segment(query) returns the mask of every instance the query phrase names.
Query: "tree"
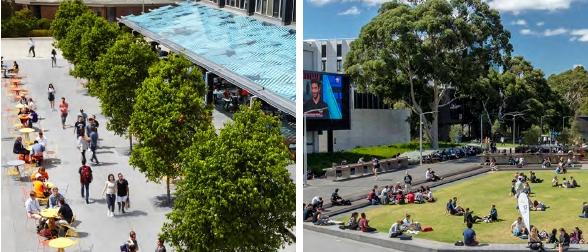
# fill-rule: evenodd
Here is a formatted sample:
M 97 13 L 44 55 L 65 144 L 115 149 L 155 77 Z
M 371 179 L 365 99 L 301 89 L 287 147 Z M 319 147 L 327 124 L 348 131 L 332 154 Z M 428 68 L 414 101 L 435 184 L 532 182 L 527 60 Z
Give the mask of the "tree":
M 558 74 L 551 75 L 547 80 L 552 89 L 558 93 L 569 106 L 575 115 L 588 114 L 588 71 L 582 66 L 577 66 L 574 68 Z M 580 110 L 585 107 L 585 111 Z
M 7 19 L 2 19 L 2 30 L 1 28 L 2 37 L 24 37 L 28 36 L 29 32 L 36 27 L 37 19 L 33 15 L 32 11 L 26 8 L 21 10 L 14 12 L 14 15 Z
M 511 54 L 512 48 L 509 42 L 510 33 L 503 29 L 498 12 L 489 8 L 487 4 L 479 0 L 430 0 L 414 6 L 403 4 L 396 1 L 385 3 L 381 6 L 378 15 L 363 27 L 357 40 L 352 43 L 346 62 L 345 69 L 357 86 L 385 98 L 403 99 L 409 103 L 413 112 L 417 114 L 429 111 L 437 111 L 461 96 L 460 92 L 463 87 L 474 85 L 481 76 L 487 75 L 489 69 L 503 65 L 503 56 Z M 438 147 L 438 114 L 433 112 L 430 118 L 426 117 L 424 121 L 434 149 Z M 454 93 L 455 97 L 448 97 L 448 93 Z
M 167 216 L 169 222 L 165 223 L 162 229 L 164 238 L 168 241 L 179 251 L 275 251 L 284 244 L 292 241 L 287 230 L 295 225 L 295 186 L 285 168 L 289 161 L 288 151 L 280 131 L 280 124 L 276 117 L 266 115 L 261 111 L 259 103 L 255 103 L 252 109 L 243 106 L 234 116 L 234 122 L 225 125 L 217 137 L 212 129 L 196 135 L 201 141 L 195 141 L 192 147 L 183 152 L 184 161 L 182 165 L 184 172 L 184 179 L 178 184 L 174 209 Z
M 130 164 L 136 167 L 149 179 L 156 182 L 166 176 L 168 203 L 172 204 L 169 184 L 170 179 L 182 175 L 180 168 L 180 155 L 184 150 L 192 145 L 194 135 L 197 131 L 211 129 L 211 108 L 204 103 L 205 86 L 201 72 L 198 68 L 194 68 L 191 62 L 181 56 L 173 54 L 166 60 L 160 61 L 150 67 L 148 76 L 137 91 L 130 121 L 129 132 L 138 139 L 138 143 L 133 150 L 130 159 Z
M 88 86 L 90 92 L 99 98 L 102 111 L 105 116 L 109 118 L 107 128 L 116 134 L 121 136 L 127 133 L 135 101 L 136 91 L 141 85 L 148 75 L 148 69 L 158 58 L 151 50 L 148 44 L 142 39 L 136 39 L 131 35 L 126 33 L 118 37 L 117 41 L 105 53 L 100 56 L 98 61 L 95 66 L 98 81 L 93 85 Z M 130 148 L 132 148 L 132 138 L 129 133 Z
M 108 50 L 116 40 L 117 37 L 120 33 L 117 25 L 110 23 L 103 18 L 95 16 L 94 21 L 90 27 L 82 33 L 79 46 L 76 50 L 78 52 L 74 62 L 75 66 L 71 73 L 75 77 L 88 79 L 92 84 L 98 81 L 95 71 L 95 62 L 99 56 Z
M 57 40 L 59 49 L 61 49 L 63 57 L 70 62 L 75 64 L 77 62 L 78 56 L 81 52 L 80 51 L 82 38 L 85 33 L 92 28 L 97 18 L 95 14 L 87 10 L 82 14 L 74 19 L 69 25 L 65 36 Z
M 56 12 L 55 17 L 51 25 L 52 34 L 55 39 L 59 41 L 65 37 L 69 30 L 69 27 L 77 17 L 83 14 L 88 11 L 87 6 L 80 0 L 62 0 Z
M 533 125 L 532 127 L 527 130 L 528 131 L 523 132 L 523 136 L 524 144 L 529 145 L 535 145 L 538 143 L 542 133 L 540 127 L 536 125 Z

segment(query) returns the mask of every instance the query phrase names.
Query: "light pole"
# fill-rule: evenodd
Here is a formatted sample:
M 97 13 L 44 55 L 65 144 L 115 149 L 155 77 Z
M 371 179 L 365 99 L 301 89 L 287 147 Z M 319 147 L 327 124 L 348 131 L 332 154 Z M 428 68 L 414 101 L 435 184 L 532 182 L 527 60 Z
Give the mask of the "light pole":
M 483 148 L 482 144 L 483 146 L 483 116 L 481 113 L 480 118 L 480 144 L 482 145 L 479 145 Z
M 505 116 L 513 116 L 513 125 L 512 129 L 513 133 L 513 141 L 512 139 L 513 145 L 515 145 L 516 133 L 516 117 L 524 115 L 524 113 L 518 112 L 513 112 L 511 113 L 505 114 Z
M 419 128 L 419 132 L 420 136 L 419 140 L 420 144 L 420 164 L 422 167 L 422 154 L 423 150 L 422 145 L 422 132 L 423 116 L 426 114 L 430 114 L 438 112 L 439 111 L 429 111 L 431 112 L 420 113 Z

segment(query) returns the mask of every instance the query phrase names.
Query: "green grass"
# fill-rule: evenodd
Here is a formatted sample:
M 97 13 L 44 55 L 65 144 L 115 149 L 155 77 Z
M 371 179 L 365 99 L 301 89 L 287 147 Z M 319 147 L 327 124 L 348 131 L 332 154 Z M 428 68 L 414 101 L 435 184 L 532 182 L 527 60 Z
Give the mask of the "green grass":
M 340 164 L 343 160 L 347 160 L 350 163 L 354 163 L 358 161 L 360 157 L 364 157 L 364 160 L 370 160 L 375 157 L 381 159 L 390 158 L 402 153 L 417 150 L 419 149 L 419 142 L 409 142 L 411 143 L 401 144 L 366 147 L 360 147 L 347 151 L 331 153 L 316 153 L 308 154 L 308 166 L 316 173 L 318 173 L 324 169 L 332 166 L 332 163 Z M 445 148 L 458 146 L 460 144 L 448 143 L 439 143 L 439 148 Z M 423 143 L 423 149 L 430 148 L 430 143 Z
M 421 232 L 415 237 L 426 239 L 452 243 L 458 240 L 463 240 L 462 233 L 465 226 L 462 216 L 451 216 L 445 213 L 445 205 L 450 197 L 458 197 L 458 204 L 464 208 L 469 207 L 477 215 L 481 217 L 487 215 L 492 204 L 496 205 L 501 221 L 493 223 L 479 223 L 474 225 L 478 240 L 487 243 L 526 243 L 526 241 L 513 237 L 510 233 L 510 225 L 519 215 L 514 197 L 509 195 L 513 172 L 497 172 L 482 175 L 471 179 L 434 190 L 434 195 L 438 200 L 434 203 L 402 205 L 389 205 L 370 208 L 366 212 L 371 226 L 376 228 L 380 232 L 387 232 L 394 220 L 402 219 L 406 213 L 410 213 L 414 221 L 420 222 L 422 227 L 431 226 L 435 231 L 425 233 Z M 588 171 L 570 171 L 565 177 L 573 176 L 582 187 L 572 189 L 552 188 L 550 182 L 554 175 L 551 171 L 537 172 L 538 177 L 544 179 L 543 183 L 531 184 L 532 191 L 531 200 L 537 200 L 543 202 L 550 207 L 544 212 L 532 211 L 530 216 L 531 224 L 549 232 L 554 228 L 564 227 L 568 232 L 577 226 L 584 232 L 588 232 L 588 219 L 579 218 L 582 202 L 588 201 Z M 337 218 L 346 222 L 349 216 Z M 558 176 L 561 182 L 562 176 Z

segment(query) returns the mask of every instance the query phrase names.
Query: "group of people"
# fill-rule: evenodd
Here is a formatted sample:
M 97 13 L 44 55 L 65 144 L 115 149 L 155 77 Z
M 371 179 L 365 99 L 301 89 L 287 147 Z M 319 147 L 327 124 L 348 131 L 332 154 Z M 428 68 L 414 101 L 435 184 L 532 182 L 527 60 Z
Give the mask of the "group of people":
M 363 211 L 360 215 L 358 212 L 353 212 L 350 218 L 346 224 L 338 226 L 340 227 L 338 228 L 352 230 L 356 230 L 364 232 L 374 232 L 377 230 L 369 225 L 369 221 L 367 218 L 365 213 Z
M 552 187 L 570 188 L 574 188 L 579 187 L 579 185 L 575 178 L 572 176 L 571 175 L 569 179 L 566 179 L 566 177 L 563 177 L 561 182 L 560 184 L 559 180 L 557 176 L 554 176 L 553 180 L 552 178 Z
M 384 204 L 420 204 L 428 202 L 434 202 L 435 200 L 432 190 L 428 187 L 422 186 L 414 190 L 410 190 L 408 184 L 405 184 L 404 188 L 399 182 L 395 185 L 387 185 L 380 191 L 378 191 L 378 185 L 374 186 L 367 196 L 367 199 L 371 205 Z

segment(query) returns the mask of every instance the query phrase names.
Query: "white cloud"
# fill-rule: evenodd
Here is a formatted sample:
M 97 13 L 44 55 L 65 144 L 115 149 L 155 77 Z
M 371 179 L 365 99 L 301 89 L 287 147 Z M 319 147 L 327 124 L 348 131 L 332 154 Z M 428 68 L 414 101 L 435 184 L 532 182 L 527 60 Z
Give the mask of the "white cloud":
M 359 9 L 356 6 L 352 6 L 352 7 L 348 9 L 338 13 L 338 15 L 359 15 L 361 13 Z
M 558 28 L 556 29 L 547 29 L 543 32 L 543 36 L 550 37 L 548 36 L 553 36 L 565 34 L 569 31 L 568 30 L 564 28 Z
M 527 26 L 527 22 L 523 19 L 519 19 L 517 20 L 512 22 L 513 25 L 526 26 Z
M 572 2 L 582 1 L 580 0 L 488 0 L 487 2 L 491 7 L 500 11 L 511 12 L 518 15 L 521 11 L 530 10 L 543 10 L 552 11 L 564 9 L 568 9 Z
M 531 35 L 536 34 L 535 32 L 529 29 L 524 29 L 520 30 L 520 33 L 524 35 Z
M 537 26 L 541 27 L 542 26 L 546 23 L 544 22 L 537 22 L 536 25 Z
M 575 30 L 572 30 L 570 33 L 572 36 L 571 40 L 573 41 L 577 40 L 583 42 L 588 42 L 588 29 L 579 29 Z
M 314 5 L 318 6 L 322 6 L 327 4 L 330 3 L 335 2 L 337 1 L 329 0 L 309 0 L 307 1 Z

